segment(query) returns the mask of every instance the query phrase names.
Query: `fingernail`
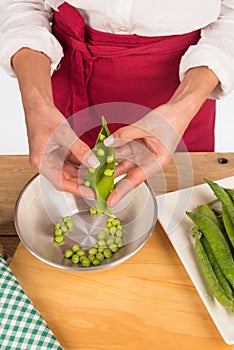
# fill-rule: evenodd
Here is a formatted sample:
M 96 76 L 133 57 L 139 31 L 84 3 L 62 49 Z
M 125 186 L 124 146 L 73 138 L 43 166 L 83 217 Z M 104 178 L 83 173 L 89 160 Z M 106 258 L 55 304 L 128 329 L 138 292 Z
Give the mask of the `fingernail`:
M 98 160 L 94 154 L 92 154 L 87 160 L 87 161 L 90 166 L 90 167 L 95 168 L 97 168 L 100 164 L 99 160 Z
M 113 208 L 117 203 L 118 197 L 118 195 L 115 190 L 110 196 L 108 200 L 108 206 L 109 208 Z
M 110 136 L 104 140 L 104 144 L 106 147 L 111 146 L 114 142 L 114 137 L 112 136 Z

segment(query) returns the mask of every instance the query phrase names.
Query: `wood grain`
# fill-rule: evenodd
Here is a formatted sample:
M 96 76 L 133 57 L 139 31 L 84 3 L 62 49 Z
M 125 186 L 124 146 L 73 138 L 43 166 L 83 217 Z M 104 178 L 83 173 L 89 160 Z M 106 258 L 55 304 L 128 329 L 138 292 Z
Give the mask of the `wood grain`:
M 33 256 L 20 244 L 12 260 L 10 266 L 16 276 L 31 299 L 61 343 L 65 350 L 145 350 L 200 349 L 215 350 L 234 349 L 234 346 L 229 346 L 224 343 L 185 270 L 163 230 L 158 222 L 151 237 L 145 246 L 133 257 L 121 265 L 110 270 L 98 273 L 82 273 L 68 272 L 54 268 L 40 261 Z M 188 155 L 178 154 L 175 161 L 168 168 L 166 172 L 153 177 L 150 181 L 156 194 L 174 190 L 185 187 L 190 183 L 198 184 L 204 182 L 203 178 L 207 177 L 213 180 L 233 175 L 234 163 L 234 153 L 190 153 L 189 157 L 192 163 L 192 171 L 188 159 Z M 17 192 L 32 174 L 28 168 L 24 168 L 24 160 L 21 159 L 22 170 L 19 171 L 19 184 L 13 184 L 12 176 L 5 177 L 3 192 L 0 202 L 2 213 L 4 208 L 4 232 L 8 232 L 8 222 L 10 236 L 12 232 L 12 213 Z M 221 164 L 216 160 L 221 157 L 227 158 L 229 163 Z M 8 198 L 7 191 L 11 192 L 10 200 L 7 205 L 3 206 L 3 202 Z M 12 172 L 12 164 L 8 163 L 5 170 Z

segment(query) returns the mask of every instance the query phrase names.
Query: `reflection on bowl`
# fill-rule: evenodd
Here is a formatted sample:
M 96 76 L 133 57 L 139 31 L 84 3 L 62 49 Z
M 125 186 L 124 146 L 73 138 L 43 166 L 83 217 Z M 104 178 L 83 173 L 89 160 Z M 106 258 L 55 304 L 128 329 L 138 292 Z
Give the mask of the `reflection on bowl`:
M 128 259 L 138 251 L 148 240 L 155 226 L 157 219 L 157 205 L 154 194 L 150 186 L 145 182 L 129 193 L 113 210 L 113 215 L 122 221 L 124 228 L 124 246 L 109 259 L 97 266 L 84 267 L 72 265 L 71 261 L 64 259 L 64 251 L 71 248 L 72 244 L 77 244 L 83 249 L 88 249 L 96 243 L 98 234 L 102 231 L 106 224 L 107 215 L 96 215 L 92 216 L 89 211 L 90 206 L 94 206 L 94 202 L 73 195 L 69 193 L 59 191 L 54 188 L 46 178 L 41 175 L 37 175 L 29 181 L 20 193 L 16 203 L 15 212 L 15 226 L 20 239 L 27 249 L 36 257 L 46 263 L 62 269 L 82 272 L 103 270 L 117 265 Z M 60 245 L 56 245 L 53 240 L 53 226 L 67 215 L 71 216 L 74 224 L 73 228 L 65 235 L 64 244 Z

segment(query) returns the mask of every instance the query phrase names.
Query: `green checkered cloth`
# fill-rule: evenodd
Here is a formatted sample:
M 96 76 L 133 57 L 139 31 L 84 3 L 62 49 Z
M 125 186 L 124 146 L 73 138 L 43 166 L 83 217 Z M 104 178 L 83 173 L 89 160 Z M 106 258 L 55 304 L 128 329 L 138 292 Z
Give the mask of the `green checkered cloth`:
M 3 350 L 35 350 L 48 349 L 59 350 L 63 349 L 41 316 L 35 308 L 11 271 L 4 259 L 0 255 L 0 349 Z

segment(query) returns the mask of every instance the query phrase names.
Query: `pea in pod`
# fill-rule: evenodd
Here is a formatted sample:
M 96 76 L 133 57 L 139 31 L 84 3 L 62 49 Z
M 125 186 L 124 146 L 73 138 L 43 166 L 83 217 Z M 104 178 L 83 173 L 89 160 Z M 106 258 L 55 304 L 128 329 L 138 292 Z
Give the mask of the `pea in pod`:
M 227 243 L 222 233 L 215 223 L 208 217 L 202 214 L 193 212 L 187 212 L 187 214 L 190 218 L 197 226 L 204 236 L 205 236 L 209 243 L 217 261 L 218 261 L 221 269 L 224 275 L 234 289 L 234 261 L 231 252 Z
M 108 128 L 107 123 L 104 117 L 102 117 L 102 127 L 98 135 L 95 145 L 94 150 L 96 155 L 100 162 L 100 166 L 96 169 L 92 168 L 88 170 L 87 179 L 91 188 L 93 189 L 96 194 L 96 200 L 98 209 L 102 212 L 110 214 L 112 212 L 107 206 L 107 200 L 114 187 L 115 158 L 115 153 L 114 148 L 110 147 L 106 147 L 103 142 L 105 138 L 109 136 L 110 132 Z

